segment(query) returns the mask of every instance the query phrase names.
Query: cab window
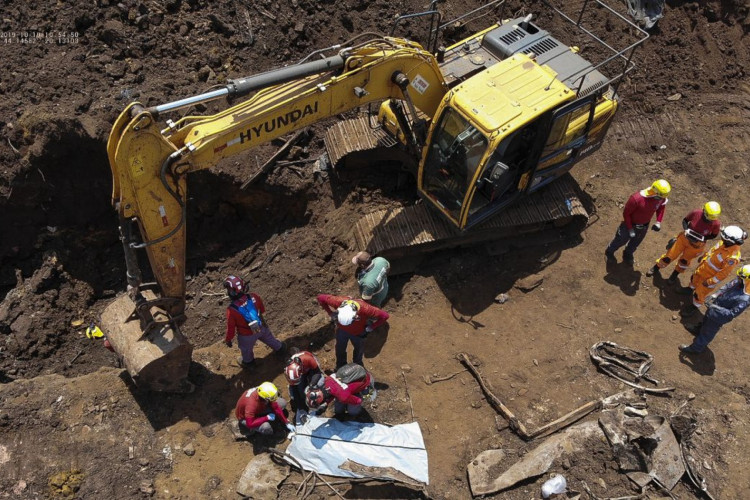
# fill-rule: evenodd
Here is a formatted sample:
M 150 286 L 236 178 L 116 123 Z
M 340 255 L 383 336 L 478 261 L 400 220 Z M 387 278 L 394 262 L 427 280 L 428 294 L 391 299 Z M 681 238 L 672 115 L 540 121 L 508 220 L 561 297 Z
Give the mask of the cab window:
M 426 158 L 422 180 L 422 188 L 431 199 L 443 208 L 458 222 L 466 195 L 478 166 L 487 149 L 488 139 L 456 111 L 448 107 L 442 115 L 433 135 L 433 140 Z

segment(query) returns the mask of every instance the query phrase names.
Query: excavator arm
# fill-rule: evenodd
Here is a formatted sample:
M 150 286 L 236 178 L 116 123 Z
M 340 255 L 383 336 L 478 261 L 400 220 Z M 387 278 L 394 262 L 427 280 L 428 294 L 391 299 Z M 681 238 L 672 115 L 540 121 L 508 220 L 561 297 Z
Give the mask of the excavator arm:
M 124 231 L 123 237 L 128 255 L 138 248 L 145 248 L 155 278 L 160 288 L 162 304 L 174 315 L 179 315 L 184 307 L 185 281 L 185 247 L 186 173 L 214 166 L 221 160 L 296 130 L 368 103 L 390 98 L 411 99 L 416 107 L 430 117 L 434 114 L 447 89 L 435 58 L 415 43 L 404 40 L 388 38 L 369 43 L 361 47 L 343 50 L 340 55 L 329 59 L 328 70 L 325 74 L 314 74 L 263 88 L 244 101 L 212 116 L 187 116 L 161 130 L 157 122 L 159 107 L 147 109 L 136 103 L 130 105 L 117 120 L 108 144 L 108 152 L 113 175 L 113 202 L 124 224 L 135 218 L 143 241 L 139 242 Z M 129 285 L 139 287 L 140 271 L 133 267 L 137 259 L 127 256 Z M 294 73 L 292 67 L 278 70 L 278 78 L 283 79 Z M 273 82 L 273 72 L 263 74 L 266 80 Z M 248 78 L 232 84 L 240 87 Z

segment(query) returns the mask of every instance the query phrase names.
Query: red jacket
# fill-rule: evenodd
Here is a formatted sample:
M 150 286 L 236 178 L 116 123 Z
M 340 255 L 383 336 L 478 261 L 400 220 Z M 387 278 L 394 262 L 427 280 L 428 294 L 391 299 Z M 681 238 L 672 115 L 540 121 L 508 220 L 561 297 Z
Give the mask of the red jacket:
M 318 360 L 314 355 L 308 351 L 302 351 L 292 355 L 291 359 L 298 361 L 301 366 L 301 371 L 303 375 L 310 373 L 321 372 Z
M 239 311 L 231 307 L 227 307 L 226 313 L 227 323 L 227 329 L 225 339 L 226 342 L 231 342 L 235 335 L 235 330 L 238 335 L 252 335 L 253 333 L 249 327 L 246 320 Z M 257 294 L 251 292 L 231 302 L 238 306 L 244 305 L 248 297 L 252 300 L 261 318 L 265 311 L 263 302 Z
M 325 378 L 325 386 L 330 392 L 331 396 L 341 403 L 356 405 L 362 404 L 362 399 L 356 395 L 367 389 L 371 382 L 371 376 L 369 371 L 366 376 L 362 379 L 346 384 L 338 380 L 334 374 Z
M 628 230 L 633 229 L 633 225 L 643 225 L 648 224 L 655 213 L 657 217 L 657 221 L 661 222 L 663 218 L 665 210 L 665 206 L 668 202 L 668 198 L 657 198 L 653 196 L 643 196 L 643 190 L 632 194 L 627 201 L 624 208 L 623 213 L 624 222 Z
M 721 229 L 721 224 L 719 220 L 710 221 L 704 218 L 702 209 L 697 209 L 690 212 L 684 219 L 687 224 L 688 228 L 704 236 L 706 240 L 713 239 L 717 237 Z
M 282 409 L 277 402 L 269 402 L 259 397 L 257 390 L 257 386 L 244 392 L 237 402 L 235 413 L 238 420 L 244 419 L 248 428 L 256 428 L 264 423 L 269 421 L 268 414 L 269 406 L 272 411 L 284 424 L 288 424 L 288 419 L 284 415 Z
M 353 299 L 350 297 L 345 297 L 323 294 L 317 296 L 318 302 L 329 315 L 333 314 L 336 309 L 346 300 L 354 300 L 361 306 L 353 322 L 349 325 L 345 326 L 337 323 L 338 328 L 354 336 L 359 336 L 363 334 L 370 318 L 376 318 L 376 321 L 370 327 L 375 330 L 389 319 L 388 313 L 360 299 Z

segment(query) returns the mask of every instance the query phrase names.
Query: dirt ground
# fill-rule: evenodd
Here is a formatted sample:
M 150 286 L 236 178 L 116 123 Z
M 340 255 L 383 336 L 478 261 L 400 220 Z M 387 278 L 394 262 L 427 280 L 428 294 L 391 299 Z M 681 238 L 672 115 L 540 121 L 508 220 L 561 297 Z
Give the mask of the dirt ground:
M 290 333 L 318 312 L 315 294 L 354 292 L 348 224 L 377 207 L 414 201 L 386 172 L 366 171 L 326 176 L 280 168 L 244 191 L 239 187 L 276 148 L 271 144 L 191 177 L 188 222 L 188 318 L 183 330 L 196 348 L 190 378 L 198 387 L 191 395 L 149 394 L 134 387 L 111 353 L 82 333 L 126 283 L 105 147 L 112 121 L 131 99 L 150 105 L 193 95 L 222 82 L 295 62 L 307 54 L 366 31 L 388 32 L 394 15 L 425 10 L 423 1 L 305 0 L 244 2 L 195 0 L 27 2 L 3 0 L 0 19 L 0 469 L 0 498 L 233 498 L 237 479 L 258 448 L 232 439 L 225 425 L 242 390 L 269 379 L 283 387 L 282 360 L 260 346 L 258 368 L 243 372 L 235 363 L 238 352 L 223 345 L 225 300 L 220 283 L 229 272 L 245 276 L 264 299 L 273 331 L 292 345 L 313 350 L 326 368 L 334 365 L 330 327 L 301 338 Z M 667 2 L 665 14 L 636 58 L 639 68 L 621 87 L 622 107 L 602 149 L 572 171 L 594 215 L 581 236 L 493 256 L 483 247 L 440 252 L 422 263 L 415 273 L 393 277 L 385 309 L 392 315 L 387 327 L 367 339 L 365 362 L 383 387 L 369 413 L 376 422 L 391 424 L 419 421 L 429 454 L 430 482 L 424 494 L 437 499 L 470 498 L 466 467 L 482 450 L 505 449 L 508 467 L 532 447 L 506 427 L 455 354 L 470 353 L 497 394 L 529 428 L 536 428 L 589 401 L 622 391 L 625 386 L 597 371 L 587 350 L 602 339 L 650 352 L 656 359 L 650 375 L 677 389 L 671 397 L 648 397 L 649 413 L 666 416 L 680 408 L 699 422 L 690 447 L 715 498 L 745 498 L 750 488 L 746 449 L 750 436 L 748 368 L 750 314 L 725 326 L 704 356 L 681 357 L 676 346 L 691 339 L 679 311 L 686 299 L 663 279 L 644 276 L 688 211 L 713 198 L 723 204 L 723 222 L 750 227 L 746 190 L 750 164 L 749 4 L 746 0 Z M 605 265 L 603 250 L 614 233 L 626 197 L 662 176 L 674 185 L 661 233 L 651 232 L 637 252 L 635 268 Z M 570 488 L 582 492 L 584 481 L 599 498 L 636 494 L 606 447 L 592 443 L 587 452 L 557 460 L 549 471 L 566 475 Z M 421 495 L 409 488 L 368 484 L 338 489 L 347 498 L 409 498 Z M 546 474 L 496 496 L 511 499 L 538 498 Z M 310 159 L 323 152 L 321 123 L 296 155 Z M 447 2 L 438 5 L 448 20 L 482 2 Z M 541 3 L 511 1 L 506 12 L 524 14 L 542 9 Z M 525 294 L 514 285 L 532 274 L 544 278 L 540 286 Z M 293 473 L 281 488 L 279 498 L 294 498 L 300 475 Z M 672 492 L 678 498 L 702 498 L 684 479 Z M 403 34 L 420 40 L 421 26 L 408 22 Z M 451 379 L 427 385 L 425 377 L 455 374 Z M 329 497 L 330 490 L 319 487 L 310 498 Z M 511 298 L 501 305 L 493 299 L 502 292 Z

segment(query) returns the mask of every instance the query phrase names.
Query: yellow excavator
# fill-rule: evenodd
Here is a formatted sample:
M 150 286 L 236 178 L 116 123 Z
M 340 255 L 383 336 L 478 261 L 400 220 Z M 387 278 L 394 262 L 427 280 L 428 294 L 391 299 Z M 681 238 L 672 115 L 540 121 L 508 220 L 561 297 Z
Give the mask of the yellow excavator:
M 193 347 L 180 331 L 185 309 L 185 225 L 188 175 L 255 146 L 367 104 L 379 104 L 377 115 L 341 122 L 331 127 L 325 138 L 331 164 L 335 166 L 348 155 L 383 147 L 413 167 L 421 203 L 401 210 L 370 214 L 356 226 L 357 245 L 376 253 L 398 255 L 493 239 L 587 216 L 566 173 L 578 161 L 595 151 L 602 143 L 617 108 L 616 83 L 633 67 L 632 52 L 648 35 L 599 1 L 590 2 L 607 8 L 640 37 L 621 51 L 590 35 L 610 51 L 602 64 L 593 64 L 526 17 L 499 22 L 446 48 L 436 46 L 438 29 L 432 30 L 426 46 L 395 36 L 362 35 L 330 55 L 260 74 L 230 81 L 224 86 L 200 95 L 148 108 L 132 102 L 115 121 L 107 146 L 113 177 L 112 201 L 118 212 L 127 269 L 128 290 L 105 309 L 101 319 L 108 338 L 137 385 L 152 390 L 178 392 L 192 390 L 187 375 Z M 175 121 L 161 119 L 170 112 L 225 97 L 245 99 L 213 116 L 185 116 Z M 145 249 L 155 283 L 143 283 L 137 252 Z M 428 16 L 436 27 L 455 26 L 457 21 L 441 24 L 434 2 L 427 12 L 403 17 Z M 609 78 L 602 73 L 603 63 L 618 63 L 617 76 Z M 563 20 L 577 21 L 553 6 Z M 485 7 L 496 9 L 503 2 L 495 1 Z

